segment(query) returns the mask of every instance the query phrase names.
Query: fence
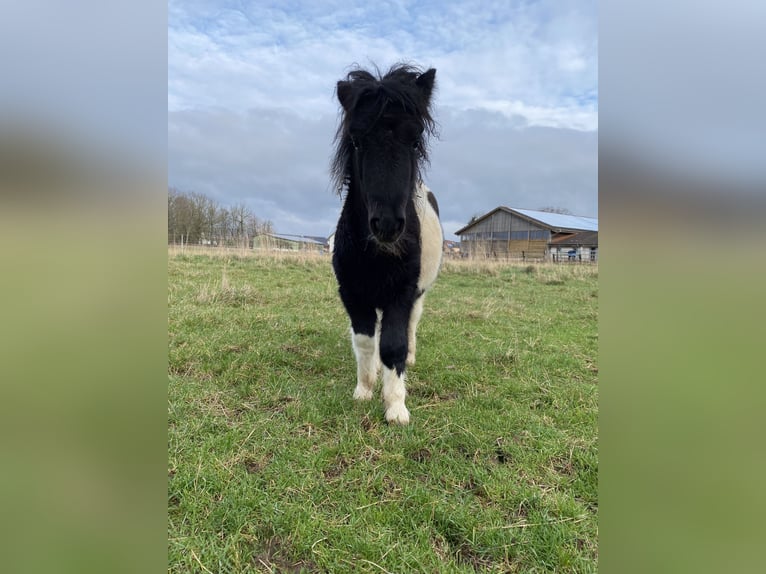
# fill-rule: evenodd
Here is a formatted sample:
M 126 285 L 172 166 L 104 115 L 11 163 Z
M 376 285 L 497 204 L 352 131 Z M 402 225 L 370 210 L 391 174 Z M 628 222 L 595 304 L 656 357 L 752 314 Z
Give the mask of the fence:
M 502 240 L 469 240 L 461 243 L 458 257 L 470 259 L 507 261 L 524 263 L 533 262 L 595 264 L 598 260 L 598 248 L 594 246 L 550 246 L 545 242 L 537 241 L 521 242 Z
M 329 246 L 321 246 L 305 243 L 291 242 L 287 244 L 279 240 L 265 240 L 250 243 L 249 245 L 213 245 L 202 242 L 194 244 L 169 242 L 168 246 L 170 254 L 218 254 L 222 255 L 229 254 L 241 256 L 274 253 L 310 255 L 320 257 L 328 257 L 331 252 Z M 516 254 L 510 253 L 498 254 L 489 249 L 483 250 L 463 251 L 453 248 L 444 250 L 443 255 L 445 261 L 467 261 L 507 263 L 521 264 L 526 263 L 541 263 L 563 265 L 598 265 L 598 254 L 596 249 L 592 249 L 586 252 L 581 250 L 571 254 L 566 251 L 527 254 L 525 250 Z

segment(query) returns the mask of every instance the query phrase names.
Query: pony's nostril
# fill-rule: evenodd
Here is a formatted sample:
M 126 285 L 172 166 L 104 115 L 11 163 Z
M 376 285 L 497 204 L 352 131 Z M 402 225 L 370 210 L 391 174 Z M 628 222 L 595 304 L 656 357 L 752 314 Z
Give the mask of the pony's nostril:
M 370 227 L 372 232 L 376 234 L 379 233 L 380 229 L 380 219 L 378 218 L 371 218 L 369 224 L 370 222 Z
M 400 217 L 396 219 L 396 233 L 398 234 L 402 232 L 404 228 L 405 224 L 405 219 Z

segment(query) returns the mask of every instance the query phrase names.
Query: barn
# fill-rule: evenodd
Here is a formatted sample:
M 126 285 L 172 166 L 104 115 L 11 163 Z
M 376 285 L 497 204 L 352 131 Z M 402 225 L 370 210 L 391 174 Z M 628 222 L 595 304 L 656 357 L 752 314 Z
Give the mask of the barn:
M 598 219 L 587 217 L 500 206 L 482 216 L 476 218 L 467 225 L 454 233 L 460 237 L 461 253 L 466 257 L 531 260 L 564 261 L 572 261 L 570 251 L 575 250 L 576 261 L 596 261 L 598 244 Z
M 320 253 L 324 253 L 328 251 L 328 243 L 327 239 L 323 237 L 302 235 L 286 234 L 267 233 L 256 236 L 253 241 L 254 248 L 288 251 L 315 251 Z
M 598 231 L 584 231 L 570 235 L 562 235 L 552 240 L 549 244 L 549 251 L 550 259 L 555 262 L 572 261 L 588 261 L 593 262 L 597 261 L 598 255 Z

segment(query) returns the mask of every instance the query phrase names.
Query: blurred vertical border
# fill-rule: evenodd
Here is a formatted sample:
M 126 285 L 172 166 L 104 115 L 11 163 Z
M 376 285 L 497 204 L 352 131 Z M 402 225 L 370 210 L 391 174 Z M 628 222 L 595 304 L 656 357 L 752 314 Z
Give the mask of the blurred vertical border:
M 0 262 L 0 425 L 0 494 L 3 570 L 11 572 L 150 572 L 166 567 L 166 282 L 167 6 L 144 1 L 64 3 L 30 0 L 0 6 Z M 762 487 L 766 469 L 763 374 L 766 185 L 763 35 L 766 7 L 763 2 L 607 2 L 600 3 L 600 202 L 602 227 L 600 317 L 600 569 L 605 572 L 759 572 L 766 500 Z
M 46 0 L 3 3 L 0 9 L 0 195 L 0 317 L 0 460 L 1 556 L 6 572 L 148 572 L 166 569 L 166 348 L 167 334 L 166 284 L 167 6 L 143 0 L 63 3 Z
M 600 392 L 599 561 L 602 572 L 641 573 L 762 572 L 763 518 L 766 514 L 764 438 L 766 434 L 764 375 L 766 244 L 764 217 L 766 213 L 766 116 L 762 109 L 766 75 L 762 26 L 766 19 L 766 4 L 757 2 L 608 2 L 600 3 L 600 76 L 599 193 L 601 227 L 600 272 Z

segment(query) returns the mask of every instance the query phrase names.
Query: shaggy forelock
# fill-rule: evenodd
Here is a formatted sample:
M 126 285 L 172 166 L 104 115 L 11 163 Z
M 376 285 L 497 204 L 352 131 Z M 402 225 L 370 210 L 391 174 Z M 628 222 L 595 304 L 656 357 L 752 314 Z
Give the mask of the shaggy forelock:
M 376 67 L 376 76 L 364 69 L 355 69 L 348 73 L 345 79 L 352 87 L 349 113 L 341 105 L 341 116 L 334 141 L 336 147 L 331 166 L 331 173 L 336 192 L 340 194 L 349 185 L 350 171 L 350 163 L 353 147 L 349 133 L 349 128 L 354 111 L 361 97 L 370 94 L 375 94 L 375 108 L 377 115 L 381 114 L 386 104 L 393 103 L 412 111 L 422 124 L 424 129 L 418 140 L 418 170 L 429 161 L 428 152 L 430 136 L 436 136 L 436 123 L 430 112 L 430 98 L 425 99 L 415 81 L 424 71 L 410 64 L 396 64 L 383 76 Z

